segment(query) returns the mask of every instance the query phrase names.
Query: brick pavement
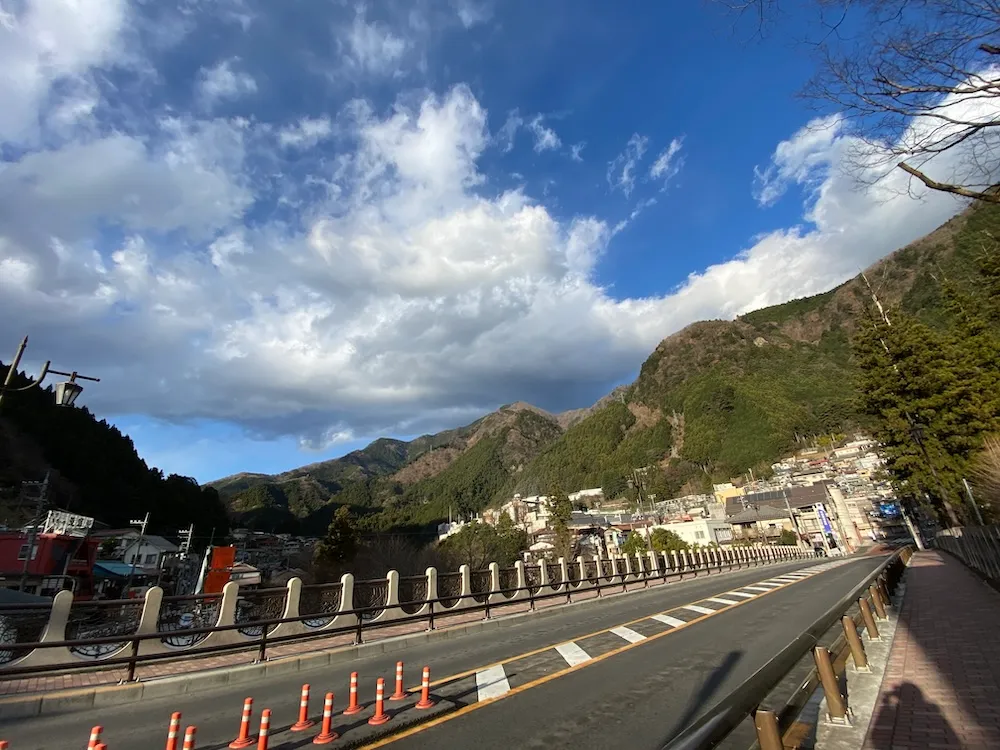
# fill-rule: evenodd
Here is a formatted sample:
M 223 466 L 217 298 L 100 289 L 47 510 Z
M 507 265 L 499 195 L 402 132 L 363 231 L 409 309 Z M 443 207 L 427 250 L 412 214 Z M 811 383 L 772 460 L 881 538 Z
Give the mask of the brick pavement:
M 96 669 L 0 680 L 0 695 L 22 695 L 104 685 L 114 685 L 125 679 L 128 672 L 122 668 Z M 193 672 L 219 669 L 252 663 L 258 654 L 252 643 L 245 650 L 197 658 L 190 655 L 173 660 L 154 661 L 138 667 L 136 673 L 138 679 L 144 681 Z M 309 653 L 331 650 L 352 645 L 354 641 L 353 633 L 287 643 L 267 648 L 268 661 Z M 364 631 L 365 643 L 391 637 L 426 631 L 426 621 L 420 621 L 382 627 Z M 435 628 L 441 630 L 483 620 L 483 611 L 465 612 L 449 615 L 435 614 Z M 528 601 L 522 601 L 509 604 L 491 607 L 491 616 L 498 617 L 529 611 Z M 535 602 L 535 609 L 557 606 L 565 602 L 563 595 Z M 586 591 L 572 594 L 574 602 L 596 597 L 596 592 Z M 628 591 L 643 589 L 644 583 L 628 583 Z M 649 580 L 649 586 L 662 585 L 662 580 Z
M 929 551 L 913 554 L 906 580 L 906 591 L 887 667 L 863 750 L 964 750 L 1000 748 L 1000 595 L 981 582 L 958 561 L 944 552 Z

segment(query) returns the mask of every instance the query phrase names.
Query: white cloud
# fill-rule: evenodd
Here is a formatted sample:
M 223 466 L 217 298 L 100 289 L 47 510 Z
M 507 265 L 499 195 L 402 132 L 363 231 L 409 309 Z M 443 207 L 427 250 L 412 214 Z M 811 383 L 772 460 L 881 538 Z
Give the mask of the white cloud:
M 561 144 L 561 140 L 554 130 L 543 125 L 543 115 L 537 115 L 528 123 L 528 127 L 535 139 L 534 150 L 537 154 L 547 150 L 554 150 L 560 148 Z
M 656 158 L 649 171 L 649 178 L 655 180 L 662 180 L 664 188 L 671 179 L 678 174 L 683 165 L 683 158 L 679 155 L 683 144 L 683 138 L 674 138 L 667 147 Z
M 571 158 L 573 161 L 582 162 L 583 160 L 581 154 L 583 150 L 587 145 L 585 141 L 581 141 L 581 142 L 571 145 Z
M 435 94 L 408 92 L 388 108 L 359 100 L 330 108 L 329 119 L 304 120 L 299 112 L 268 128 L 238 119 L 202 120 L 183 112 L 80 137 L 70 142 L 20 151 L 0 168 L 0 340 L 14 340 L 28 330 L 47 359 L 103 378 L 84 397 L 98 413 L 135 413 L 170 419 L 224 419 L 266 435 L 291 434 L 312 445 L 384 433 L 411 434 L 458 423 L 498 403 L 523 399 L 564 406 L 632 372 L 662 337 L 697 319 L 723 317 L 829 288 L 883 254 L 937 226 L 960 206 L 949 197 L 929 192 L 921 203 L 894 194 L 906 175 L 893 173 L 867 197 L 837 167 L 852 140 L 847 130 L 810 145 L 795 136 L 774 152 L 772 183 L 806 185 L 812 193 L 801 225 L 772 231 L 731 259 L 693 275 L 668 295 L 618 300 L 595 280 L 595 270 L 618 229 L 593 216 L 559 216 L 523 189 L 497 192 L 480 169 L 490 139 L 486 110 L 466 85 Z M 641 171 L 648 140 L 636 134 L 607 171 L 612 188 L 631 194 L 638 176 L 663 180 L 677 164 L 678 153 Z M 22 122 L 35 122 L 48 105 L 40 97 L 20 100 Z M 109 57 L 96 51 L 72 69 L 86 77 Z M 298 183 L 322 185 L 323 191 L 283 192 Z M 511 138 L 525 123 L 515 111 L 512 117 Z M 654 199 L 639 200 L 626 224 Z
M 208 103 L 239 98 L 257 92 L 257 85 L 255 79 L 247 73 L 233 68 L 240 63 L 239 58 L 231 58 L 219 62 L 211 68 L 203 68 L 199 71 L 198 90 L 201 97 Z
M 278 141 L 283 147 L 298 149 L 308 149 L 329 138 L 333 133 L 333 127 L 331 121 L 328 117 L 322 117 L 316 118 L 304 117 L 294 124 L 280 129 L 278 133 Z
M 482 2 L 475 0 L 453 0 L 453 5 L 458 16 L 463 25 L 466 29 L 470 28 L 478 24 L 488 22 L 492 17 L 493 11 L 491 2 Z
M 624 151 L 608 164 L 607 181 L 612 190 L 620 190 L 626 197 L 630 196 L 634 188 L 637 168 L 648 147 L 649 138 L 635 133 L 630 138 Z
M 772 205 L 783 196 L 789 184 L 811 182 L 817 185 L 821 184 L 833 157 L 837 152 L 835 145 L 847 143 L 842 140 L 845 122 L 840 115 L 831 115 L 813 120 L 794 134 L 790 139 L 783 141 L 778 145 L 767 168 L 763 170 L 756 166 L 754 170 L 754 197 L 761 206 L 767 207 Z
M 374 22 L 370 23 L 366 20 L 363 12 L 358 12 L 352 24 L 346 32 L 343 42 L 346 48 L 345 59 L 349 66 L 368 73 L 381 74 L 397 73 L 399 64 L 410 45 L 406 40 L 396 35 L 383 24 Z
M 506 120 L 497 133 L 496 137 L 496 141 L 500 147 L 504 152 L 510 152 L 514 148 L 517 132 L 524 125 L 524 119 L 520 116 L 519 111 L 516 109 L 508 113 Z
M 128 13 L 126 0 L 28 0 L 14 4 L 14 10 L 0 8 L 0 142 L 33 142 L 37 137 L 39 115 L 47 108 L 68 107 L 57 118 L 61 123 L 76 117 L 69 111 L 73 108 L 59 95 L 54 102 L 46 102 L 56 83 L 69 81 L 73 93 L 88 85 L 86 76 L 94 68 L 113 65 L 120 51 L 121 35 L 126 25 Z M 78 105 L 77 115 L 83 111 Z

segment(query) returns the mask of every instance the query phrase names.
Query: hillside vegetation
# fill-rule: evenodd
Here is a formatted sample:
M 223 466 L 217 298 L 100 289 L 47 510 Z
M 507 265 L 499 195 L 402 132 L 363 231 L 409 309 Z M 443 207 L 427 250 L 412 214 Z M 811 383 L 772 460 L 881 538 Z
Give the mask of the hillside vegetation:
M 513 493 L 538 494 L 557 486 L 568 491 L 600 486 L 618 493 L 631 469 L 646 467 L 647 490 L 670 494 L 707 489 L 711 483 L 765 468 L 808 436 L 870 427 L 870 421 L 858 407 L 855 364 L 850 343 L 871 295 L 860 276 L 828 292 L 749 313 L 731 321 L 700 321 L 663 340 L 642 366 L 637 379 L 587 410 L 552 416 L 523 404 L 505 408 L 467 427 L 423 438 L 420 445 L 396 444 L 391 460 L 374 461 L 380 442 L 340 460 L 355 468 L 336 467 L 331 474 L 309 467 L 265 480 L 241 474 L 240 482 L 267 486 L 274 496 L 265 501 L 302 520 L 307 527 L 319 526 L 337 504 L 349 504 L 362 514 L 367 528 L 420 527 L 509 498 Z M 1000 234 L 1000 208 L 976 207 L 956 217 L 936 231 L 874 265 L 865 273 L 885 304 L 895 306 L 937 329 L 952 324 L 940 290 L 943 277 L 967 286 L 974 275 L 975 259 L 986 233 Z M 253 493 L 229 491 L 231 479 L 215 484 L 234 510 L 244 510 Z

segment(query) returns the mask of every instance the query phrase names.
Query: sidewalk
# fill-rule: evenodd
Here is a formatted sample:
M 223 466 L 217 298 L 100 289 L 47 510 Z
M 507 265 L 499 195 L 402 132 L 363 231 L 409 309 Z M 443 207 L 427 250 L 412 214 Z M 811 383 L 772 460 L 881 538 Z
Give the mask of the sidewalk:
M 906 580 L 906 592 L 875 712 L 863 746 L 864 750 L 904 750 L 928 748 L 940 750 L 1000 749 L 1000 596 L 950 555 L 935 550 L 913 554 Z

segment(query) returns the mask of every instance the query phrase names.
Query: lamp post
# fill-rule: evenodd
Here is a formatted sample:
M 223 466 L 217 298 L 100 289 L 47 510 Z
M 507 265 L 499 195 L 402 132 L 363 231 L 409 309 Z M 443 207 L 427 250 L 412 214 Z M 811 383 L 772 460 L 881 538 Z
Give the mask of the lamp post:
M 93 382 L 100 382 L 99 378 L 81 375 L 75 371 L 71 372 L 64 372 L 51 369 L 49 360 L 45 362 L 38 377 L 26 386 L 18 388 L 11 387 L 15 375 L 28 342 L 28 338 L 26 335 L 21 342 L 9 367 L 4 381 L 0 388 L 0 407 L 2 405 L 5 394 L 9 392 L 15 392 L 26 391 L 39 386 L 48 374 L 60 375 L 68 378 L 68 380 L 55 385 L 55 399 L 58 406 L 72 407 L 84 388 L 76 380 L 85 380 Z

